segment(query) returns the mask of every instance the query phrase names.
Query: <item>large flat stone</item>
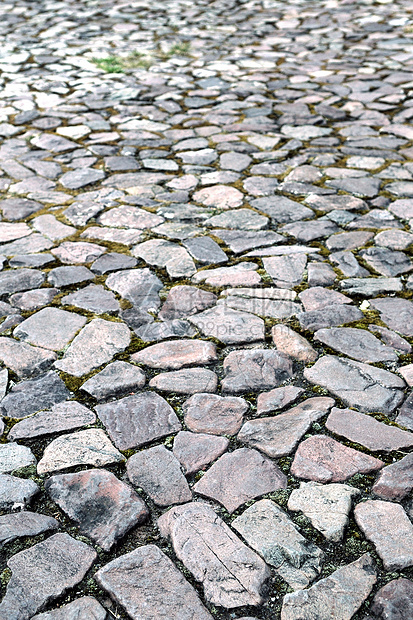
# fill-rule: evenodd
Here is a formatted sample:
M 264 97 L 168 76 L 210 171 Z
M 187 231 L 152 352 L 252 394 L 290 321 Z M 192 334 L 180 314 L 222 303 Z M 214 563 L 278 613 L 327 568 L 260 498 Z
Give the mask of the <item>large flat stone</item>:
M 152 368 L 169 369 L 173 370 L 196 364 L 207 364 L 217 360 L 216 346 L 212 343 L 199 340 L 181 339 L 183 340 L 165 342 L 153 345 L 142 350 L 132 355 L 131 358 L 134 362 L 143 364 Z
M 321 309 L 301 313 L 298 317 L 301 328 L 312 332 L 325 328 L 339 326 L 361 320 L 365 317 L 362 312 L 356 307 L 342 304 L 336 304 L 332 305 L 326 306 Z
M 229 439 L 210 434 L 200 433 L 194 433 L 186 431 L 180 431 L 176 436 L 174 440 L 173 451 L 174 454 L 181 464 L 186 474 L 192 474 L 204 469 L 224 453 L 229 445 Z
M 204 392 L 216 392 L 218 383 L 218 377 L 213 371 L 203 368 L 189 368 L 176 371 L 162 373 L 152 378 L 149 383 L 150 387 L 155 388 L 160 391 L 169 392 L 174 392 L 180 394 L 192 394 Z
M 74 601 L 55 610 L 46 612 L 33 616 L 32 620 L 107 620 L 107 611 L 96 599 L 90 596 L 84 596 Z
M 222 381 L 222 388 L 224 392 L 238 393 L 254 391 L 269 390 L 276 387 L 293 376 L 292 360 L 284 354 L 271 349 L 244 349 L 231 352 L 224 360 L 224 371 L 225 375 Z
M 203 503 L 192 503 L 173 508 L 157 520 L 161 534 L 171 540 L 175 553 L 197 580 L 203 584 L 206 599 L 212 603 L 230 609 L 248 605 L 257 605 L 263 602 L 262 587 L 269 575 L 269 571 L 264 561 L 243 543 L 218 516 L 211 507 Z
M 1 402 L 1 412 L 4 417 L 13 418 L 24 418 L 44 409 L 51 407 L 66 400 L 70 397 L 70 393 L 63 382 L 55 372 L 51 371 L 38 377 L 17 383 L 11 389 Z
M 109 435 L 117 447 L 122 450 L 138 447 L 155 439 L 159 439 L 174 432 L 181 430 L 181 425 L 172 407 L 160 396 L 153 392 L 142 392 L 119 400 L 97 406 L 96 410 L 100 419 L 106 427 Z
M 53 476 L 46 481 L 45 488 L 53 501 L 78 524 L 81 532 L 90 538 L 107 551 L 133 527 L 145 521 L 149 514 L 147 507 L 139 496 L 125 483 L 117 479 L 114 474 L 102 469 L 93 469 L 75 473 Z
M 6 294 L 10 294 L 31 289 L 39 288 L 43 282 L 45 278 L 44 274 L 40 271 L 33 269 L 19 269 L 17 270 L 12 270 L 4 272 L 0 274 L 0 290 L 2 295 Z
M 129 345 L 131 337 L 129 329 L 125 324 L 101 319 L 94 319 L 88 323 L 76 337 L 65 353 L 62 359 L 55 362 L 55 367 L 62 371 L 75 376 L 80 377 L 88 373 L 92 370 L 111 360 L 115 354 L 123 350 Z
M 8 440 L 23 439 L 29 439 L 63 431 L 76 429 L 96 422 L 96 417 L 94 412 L 82 405 L 76 401 L 69 401 L 56 404 L 52 407 L 50 411 L 41 411 L 19 422 L 13 426 L 8 435 Z
M 350 620 L 368 597 L 376 581 L 376 573 L 371 556 L 365 554 L 355 561 L 336 570 L 328 577 L 321 580 L 308 589 L 285 595 L 281 612 L 281 620 L 317 620 L 321 619 L 336 620 Z
M 317 577 L 321 570 L 322 552 L 317 546 L 304 538 L 286 513 L 271 500 L 264 499 L 257 502 L 246 510 L 232 522 L 232 527 L 236 529 L 247 543 L 264 558 L 267 564 L 273 566 L 278 574 L 295 590 L 305 588 Z
M 52 530 L 58 529 L 59 523 L 53 518 L 46 515 L 27 511 L 22 511 L 16 513 L 0 516 L 0 547 L 12 541 L 17 538 L 28 536 L 34 536 Z
M 393 580 L 382 587 L 375 595 L 371 609 L 374 616 L 380 620 L 402 620 L 413 616 L 413 584 L 411 580 L 402 577 Z
M 34 377 L 47 370 L 51 367 L 57 356 L 54 352 L 39 347 L 31 346 L 30 344 L 22 343 L 8 337 L 0 337 L 0 359 L 6 366 L 12 370 L 21 378 L 30 377 Z
M 325 355 L 318 360 L 313 367 L 304 369 L 304 377 L 313 384 L 319 385 L 327 389 L 342 400 L 345 404 L 351 407 L 356 407 L 365 412 L 372 412 L 391 413 L 403 400 L 403 389 L 405 385 L 403 380 L 394 374 L 382 369 L 366 364 L 329 355 Z
M 77 314 L 56 308 L 45 308 L 34 314 L 18 325 L 14 330 L 13 335 L 21 340 L 25 341 L 33 345 L 56 351 L 60 351 L 73 339 L 76 334 L 86 323 L 86 318 Z
M 364 329 L 348 328 L 338 328 L 322 329 L 318 330 L 314 335 L 314 339 L 319 341 L 331 348 L 358 361 L 363 362 L 373 363 L 385 361 L 397 361 L 398 357 L 394 349 L 385 345 L 371 333 Z
M 146 378 L 144 372 L 139 368 L 126 362 L 120 361 L 115 361 L 108 365 L 101 371 L 86 381 L 80 388 L 95 398 L 99 401 L 124 394 L 135 392 L 144 386 Z
M 97 557 L 96 551 L 84 543 L 74 539 L 65 533 L 58 533 L 42 542 L 36 544 L 29 548 L 14 555 L 7 563 L 12 572 L 12 576 L 0 607 L 0 617 L 10 620 L 28 620 L 44 606 L 81 581 Z
M 258 395 L 257 402 L 257 415 L 260 415 L 282 409 L 298 399 L 304 390 L 301 388 L 294 386 L 286 385 L 288 386 L 276 388 L 267 392 L 264 392 Z
M 163 304 L 158 316 L 163 320 L 170 320 L 184 318 L 202 311 L 214 305 L 217 298 L 215 294 L 192 286 L 182 285 L 178 285 L 171 288 L 169 292 L 166 300 Z
M 125 299 L 131 302 L 134 306 L 142 311 L 156 311 L 159 307 L 161 302 L 158 293 L 163 288 L 163 284 L 156 275 L 151 272 L 148 268 L 143 269 L 129 269 L 112 273 L 106 278 L 106 286 L 117 293 Z
M 195 492 L 219 502 L 230 512 L 234 512 L 237 508 L 246 502 L 259 496 L 286 487 L 286 478 L 277 465 L 262 455 L 258 451 L 246 448 L 241 448 L 229 453 L 227 453 L 220 457 L 195 485 L 193 489 Z
M 184 413 L 184 420 L 187 427 L 191 430 L 197 433 L 210 433 L 216 435 L 233 435 L 238 432 L 242 424 L 243 416 L 248 411 L 248 405 L 246 401 L 239 397 L 224 397 L 212 394 L 204 393 L 192 395 L 183 405 L 182 409 Z
M 133 620 L 149 620 L 162 617 L 169 620 L 212 620 L 212 616 L 202 604 L 195 590 L 186 580 L 170 559 L 156 545 L 145 545 L 113 560 L 97 571 L 95 579 L 100 586 L 109 593 L 112 598 L 124 608 Z
M 242 427 L 237 437 L 240 442 L 257 449 L 272 458 L 276 458 L 288 455 L 294 450 L 301 438 L 308 430 L 313 423 L 326 415 L 335 403 L 334 399 L 322 397 L 308 399 L 284 413 L 274 416 L 247 421 Z
M 9 473 L 22 468 L 36 464 L 36 459 L 30 448 L 18 444 L 14 442 L 10 443 L 6 443 L 0 444 L 0 474 Z
M 0 510 L 8 510 L 18 508 L 22 509 L 31 502 L 32 498 L 38 493 L 40 489 L 36 483 L 30 479 L 27 479 L 15 477 L 8 474 L 0 474 Z
M 383 499 L 399 501 L 409 494 L 413 487 L 413 454 L 410 453 L 400 460 L 385 467 L 381 470 L 373 487 L 372 492 L 379 497 Z
M 250 313 L 231 309 L 222 305 L 207 310 L 201 313 L 189 316 L 188 320 L 196 326 L 204 336 L 215 338 L 226 344 L 234 344 L 259 341 L 264 339 L 265 327 L 264 321 L 260 318 Z
M 384 463 L 380 460 L 343 445 L 331 438 L 324 435 L 313 435 L 300 444 L 296 452 L 291 468 L 291 473 L 300 478 L 326 483 L 331 482 L 341 482 L 347 480 L 357 473 L 368 473 L 376 471 L 382 468 Z
M 370 301 L 371 306 L 380 313 L 380 318 L 388 327 L 405 336 L 413 336 L 413 304 L 410 300 L 399 298 L 380 298 L 371 300 Z

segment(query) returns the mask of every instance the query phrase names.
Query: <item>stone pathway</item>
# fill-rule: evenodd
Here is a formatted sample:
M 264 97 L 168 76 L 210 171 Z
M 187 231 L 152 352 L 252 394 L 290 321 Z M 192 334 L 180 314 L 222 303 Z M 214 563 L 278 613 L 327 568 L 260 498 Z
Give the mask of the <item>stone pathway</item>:
M 404 0 L 48 0 L 3 0 L 0 13 L 0 620 L 159 620 L 407 620 L 413 617 L 413 38 L 412 4 Z

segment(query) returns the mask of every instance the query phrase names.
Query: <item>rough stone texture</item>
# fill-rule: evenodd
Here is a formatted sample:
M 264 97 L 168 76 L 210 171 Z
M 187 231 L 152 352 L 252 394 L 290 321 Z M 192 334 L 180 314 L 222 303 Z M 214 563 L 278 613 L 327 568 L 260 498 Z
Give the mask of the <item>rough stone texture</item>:
M 197 493 L 215 500 L 224 505 L 229 512 L 233 512 L 244 503 L 256 497 L 286 487 L 286 477 L 276 465 L 257 451 L 246 448 L 240 448 L 230 453 L 224 454 L 203 476 L 195 485 L 193 490 Z
M 372 490 L 374 494 L 383 499 L 392 500 L 401 500 L 413 489 L 413 455 L 410 453 L 400 460 L 383 468 L 379 474 Z
M 350 323 L 363 319 L 364 315 L 358 308 L 341 304 L 339 305 L 334 305 L 326 306 L 321 309 L 302 313 L 298 317 L 301 328 L 313 332 L 323 328 L 334 327 Z
M 0 444 L 0 474 L 9 473 L 22 468 L 36 464 L 36 459 L 29 447 L 20 445 L 14 442 L 12 443 Z
M 90 596 L 84 596 L 66 605 L 64 605 L 58 609 L 33 616 L 32 620 L 106 620 L 107 616 L 106 609 L 94 598 Z
M 65 305 L 74 306 L 81 309 L 87 310 L 96 314 L 116 314 L 121 308 L 119 303 L 116 299 L 114 293 L 103 288 L 103 286 L 92 284 L 74 293 L 68 295 L 62 298 L 61 303 Z
M 174 454 L 161 445 L 158 445 L 149 449 L 141 451 L 133 455 L 127 462 L 127 471 L 129 480 L 137 487 L 142 488 L 157 505 L 166 506 L 173 504 L 183 503 L 191 500 L 192 495 L 187 482 L 182 472 L 180 464 Z
M 314 435 L 302 442 L 297 449 L 291 468 L 291 473 L 297 477 L 324 483 L 345 481 L 357 473 L 368 473 L 376 471 L 382 468 L 384 463 L 380 460 L 343 445 L 331 438 L 323 435 Z
M 75 376 L 80 377 L 90 372 L 90 371 L 111 360 L 115 354 L 125 349 L 130 343 L 130 332 L 126 325 L 100 319 L 94 319 L 88 323 L 76 337 L 65 353 L 62 359 L 55 362 L 55 367 L 62 371 Z
M 13 371 L 21 378 L 36 376 L 49 369 L 57 357 L 55 353 L 46 349 L 29 345 L 30 344 L 22 343 L 7 337 L 0 337 L 0 360 L 9 368 Z
M 201 313 L 188 317 L 189 321 L 195 325 L 204 336 L 215 338 L 226 344 L 234 344 L 264 340 L 265 325 L 263 320 L 250 313 L 242 312 L 221 306 L 217 306 Z
M 191 430 L 197 433 L 210 433 L 216 435 L 233 435 L 237 433 L 242 424 L 243 416 L 248 410 L 248 405 L 246 401 L 239 397 L 224 397 L 206 393 L 193 395 L 183 404 L 184 420 L 187 427 Z
M 14 418 L 24 418 L 36 412 L 53 406 L 66 400 L 70 397 L 70 393 L 63 382 L 55 372 L 51 371 L 36 378 L 20 382 L 14 385 L 1 402 L 1 412 L 5 417 Z
M 198 313 L 215 304 L 217 298 L 214 294 L 195 287 L 184 285 L 178 285 L 171 288 L 165 301 L 158 315 L 163 320 L 169 320 L 183 318 Z
M 306 362 L 314 362 L 318 356 L 317 352 L 304 337 L 298 334 L 285 325 L 280 324 L 273 327 L 271 333 L 273 341 L 276 346 L 277 350 L 299 361 Z
M 173 452 L 175 456 L 181 464 L 186 474 L 191 474 L 203 469 L 213 461 L 222 455 L 226 450 L 229 444 L 229 440 L 225 437 L 216 437 L 218 436 L 202 433 L 193 433 L 186 431 L 180 431 L 174 439 Z
M 329 355 L 325 355 L 318 360 L 313 367 L 304 370 L 304 377 L 313 384 L 317 384 L 327 389 L 342 400 L 347 406 L 356 407 L 365 412 L 374 412 L 391 413 L 403 400 L 402 388 L 404 387 L 404 380 L 385 370 L 362 363 Z
M 216 374 L 208 369 L 200 368 L 191 368 L 170 372 L 162 373 L 150 380 L 149 387 L 158 389 L 159 391 L 172 392 L 180 394 L 192 394 L 206 392 L 215 392 L 218 384 L 218 378 Z
M 7 563 L 12 572 L 12 576 L 7 588 L 5 596 L 0 604 L 0 616 L 12 620 L 28 620 L 47 603 L 58 597 L 68 589 L 80 582 L 97 557 L 96 551 L 84 543 L 76 540 L 65 533 L 58 533 L 44 541 L 14 555 Z
M 14 336 L 33 345 L 56 351 L 60 351 L 73 339 L 76 334 L 86 323 L 86 318 L 76 314 L 55 308 L 45 308 L 31 316 L 16 327 L 13 333 Z
M 413 434 L 408 431 L 404 431 L 394 426 L 387 425 L 370 416 L 348 409 L 343 409 L 333 408 L 326 422 L 326 428 L 330 431 L 353 442 L 360 444 L 372 451 L 386 451 L 390 452 L 402 448 L 410 448 L 413 444 Z
M 271 500 L 265 499 L 259 501 L 249 508 L 233 521 L 232 525 L 255 551 L 259 553 L 269 565 L 274 566 L 277 573 L 295 590 L 307 587 L 312 580 L 316 578 L 321 569 L 321 562 L 323 555 L 320 549 L 301 535 L 286 513 Z
M 382 298 L 370 300 L 371 306 L 380 313 L 381 320 L 390 328 L 405 336 L 413 336 L 413 303 L 409 300 L 397 298 Z
M 365 554 L 355 561 L 336 570 L 328 577 L 319 581 L 309 589 L 285 595 L 281 612 L 281 620 L 300 620 L 304 618 L 311 620 L 324 618 L 334 620 L 350 620 L 369 595 L 376 581 L 376 571 L 371 556 Z
M 327 540 L 337 542 L 342 539 L 345 528 L 348 523 L 348 516 L 350 512 L 352 503 L 352 498 L 359 495 L 360 491 L 354 487 L 343 484 L 322 484 L 315 482 L 302 483 L 299 489 L 294 489 L 288 501 L 288 509 L 292 511 L 302 511 L 305 516 L 309 518 L 313 526 L 321 532 Z
M 386 570 L 391 571 L 405 568 L 413 565 L 413 526 L 402 507 L 398 504 L 379 500 L 368 500 L 357 505 L 354 510 L 355 519 L 358 525 L 368 539 L 373 542 Z
M 314 338 L 331 348 L 352 358 L 362 362 L 374 363 L 386 361 L 398 361 L 398 356 L 393 349 L 381 343 L 374 335 L 363 329 L 349 328 L 332 328 L 328 329 L 320 329 L 314 334 Z
M 286 386 L 284 387 L 276 388 L 268 392 L 264 392 L 258 395 L 257 402 L 257 415 L 261 415 L 261 414 L 279 410 L 287 406 L 298 398 L 302 394 L 304 390 L 301 388 L 293 386 Z
M 143 392 L 135 395 L 128 396 L 119 400 L 97 406 L 96 410 L 114 444 L 121 450 L 125 450 L 138 447 L 155 439 L 159 439 L 174 432 L 181 430 L 181 425 L 172 407 L 159 395 L 153 392 Z
M 413 583 L 408 579 L 402 577 L 391 581 L 381 588 L 375 595 L 371 609 L 373 615 L 381 620 L 401 620 L 413 616 Z
M 14 271 L 7 271 L 0 274 L 0 290 L 2 295 L 7 293 L 9 294 L 27 290 L 39 288 L 44 280 L 44 274 L 40 271 L 33 269 L 21 269 Z
M 99 469 L 93 469 L 70 474 L 53 476 L 46 481 L 45 487 L 52 500 L 72 519 L 78 524 L 81 532 L 90 538 L 106 551 L 110 549 L 116 541 L 122 538 L 129 529 L 143 522 L 147 519 L 149 512 L 141 498 L 126 484 L 118 480 L 115 475 L 107 471 Z
M 222 388 L 224 392 L 238 393 L 264 390 L 268 390 L 278 386 L 293 376 L 293 372 L 292 363 L 289 357 L 284 354 L 274 350 L 268 349 L 245 349 L 231 352 L 224 360 L 224 371 L 225 375 L 222 381 Z
M 28 439 L 63 431 L 76 429 L 96 422 L 96 416 L 92 411 L 74 400 L 57 404 L 52 407 L 50 411 L 41 411 L 19 422 L 13 426 L 8 435 L 8 440 L 23 439 Z
M 24 511 L 12 514 L 0 516 L 0 548 L 5 544 L 10 542 L 17 538 L 27 536 L 34 536 L 50 530 L 58 529 L 59 523 L 53 518 L 45 515 L 27 511 Z
M 32 498 L 39 492 L 39 487 L 35 482 L 29 479 L 24 479 L 12 476 L 8 474 L 0 474 L 0 510 L 7 510 L 19 508 L 21 509 L 31 502 Z
M 134 362 L 143 364 L 152 368 L 169 369 L 177 369 L 195 364 L 207 364 L 217 360 L 216 346 L 212 343 L 195 340 L 180 339 L 182 340 L 156 344 L 146 348 L 132 355 L 131 358 Z
M 92 377 L 82 384 L 81 389 L 100 401 L 127 393 L 131 393 L 136 391 L 143 387 L 146 379 L 145 374 L 140 368 L 122 361 L 116 361 L 107 365 L 103 370 Z
M 238 539 L 225 523 L 221 520 L 211 507 L 203 503 L 190 503 L 189 505 L 173 508 L 157 520 L 161 534 L 171 540 L 175 553 L 198 581 L 202 582 L 206 599 L 212 603 L 229 609 L 247 605 L 257 605 L 263 601 L 261 590 L 265 581 L 269 576 L 269 571 L 264 561 Z
M 145 545 L 113 560 L 97 571 L 95 578 L 100 587 L 107 591 L 112 598 L 121 605 L 134 620 L 163 617 L 172 620 L 212 620 L 212 616 L 202 604 L 195 590 L 186 580 L 170 559 L 156 545 Z
M 93 428 L 62 436 L 54 440 L 45 448 L 42 459 L 38 463 L 37 470 L 39 474 L 57 471 L 63 469 L 79 465 L 92 465 L 98 467 L 108 464 L 121 462 L 125 460 L 121 453 L 116 450 L 107 437 L 103 430 Z
M 313 423 L 327 414 L 335 403 L 334 399 L 323 397 L 308 399 L 284 413 L 275 416 L 250 420 L 245 423 L 238 434 L 237 439 L 241 442 L 259 450 L 272 458 L 286 456 L 294 450 L 301 438 L 308 430 Z

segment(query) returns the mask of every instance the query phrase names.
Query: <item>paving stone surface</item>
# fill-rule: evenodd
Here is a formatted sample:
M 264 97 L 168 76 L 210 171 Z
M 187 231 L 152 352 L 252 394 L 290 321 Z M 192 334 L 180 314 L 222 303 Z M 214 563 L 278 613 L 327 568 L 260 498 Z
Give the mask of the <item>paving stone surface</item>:
M 59 525 L 56 519 L 42 514 L 26 511 L 0 516 L 0 547 L 18 538 L 26 536 L 35 536 L 47 531 L 58 529 Z
M 128 483 L 126 463 L 151 456 L 140 490 L 148 505 L 148 517 L 105 548 L 99 545 L 99 571 L 119 560 L 104 588 L 93 585 L 91 572 L 73 589 L 25 614 L 58 618 L 183 618 L 286 620 L 290 618 L 345 618 L 355 614 L 366 620 L 411 615 L 404 607 L 410 570 L 377 567 L 378 583 L 367 600 L 366 570 L 350 568 L 340 595 L 328 594 L 330 571 L 353 566 L 370 540 L 360 527 L 355 545 L 352 503 L 382 502 L 401 507 L 411 519 L 413 406 L 411 356 L 413 341 L 413 241 L 412 20 L 408 0 L 247 0 L 116 2 L 112 0 L 11 0 L 0 4 L 0 349 L 0 517 L 26 509 L 59 521 L 62 533 L 86 535 L 72 516 L 80 499 L 73 490 L 62 515 L 45 490 L 52 477 L 108 473 L 115 489 Z M 158 533 L 157 519 L 177 501 L 200 503 L 202 495 L 229 528 L 233 517 L 260 504 L 264 497 L 282 508 L 307 540 L 311 530 L 321 550 L 318 582 L 305 586 L 310 606 L 282 604 L 287 580 L 268 563 L 271 576 L 253 605 L 222 606 L 211 602 L 197 582 L 201 560 L 194 546 L 188 553 L 188 570 Z M 5 595 L 12 557 L 35 548 L 37 537 L 25 536 L 2 547 L 0 597 Z M 380 545 L 403 538 L 403 519 L 383 520 Z M 91 495 L 85 510 L 103 522 L 111 507 Z M 390 578 L 396 583 L 385 604 L 374 602 Z

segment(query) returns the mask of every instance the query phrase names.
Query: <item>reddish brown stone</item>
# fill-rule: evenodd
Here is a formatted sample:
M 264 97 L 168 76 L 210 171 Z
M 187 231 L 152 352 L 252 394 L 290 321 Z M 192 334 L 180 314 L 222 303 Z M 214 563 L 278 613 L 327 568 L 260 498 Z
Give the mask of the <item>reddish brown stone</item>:
M 215 500 L 224 505 L 229 512 L 234 512 L 239 506 L 252 499 L 281 488 L 286 488 L 287 483 L 286 477 L 274 463 L 255 450 L 246 448 L 240 448 L 230 453 L 224 454 L 204 475 L 195 485 L 193 490 L 197 493 Z
M 214 392 L 217 390 L 218 380 L 217 375 L 213 372 L 204 368 L 189 368 L 171 372 L 162 373 L 152 378 L 148 386 L 166 392 L 173 392 L 181 394 L 192 394 L 206 392 Z
M 180 431 L 176 436 L 174 441 L 173 452 L 176 457 L 180 462 L 186 474 L 194 473 L 205 468 L 209 464 L 223 454 L 227 449 L 229 442 L 228 438 L 201 433 L 193 433 L 186 431 Z
M 288 356 L 271 349 L 242 349 L 231 352 L 225 359 L 224 364 L 224 370 L 225 376 L 222 382 L 222 390 L 225 392 L 237 393 L 253 391 L 269 390 L 279 385 L 293 376 L 292 361 Z
M 241 426 L 244 415 L 248 409 L 248 403 L 243 399 L 239 397 L 223 397 L 206 393 L 204 394 L 200 393 L 191 397 L 183 404 L 184 420 L 187 427 L 191 430 L 198 433 L 210 433 L 216 435 L 232 435 L 237 433 Z
M 94 598 L 90 596 L 84 596 L 74 601 L 55 610 L 50 611 L 34 616 L 31 620 L 107 620 L 107 613 L 105 608 Z
M 382 461 L 353 449 L 345 446 L 331 438 L 323 435 L 313 435 L 300 444 L 296 452 L 291 468 L 291 473 L 297 477 L 322 482 L 338 482 L 347 480 L 356 473 L 367 473 L 379 470 L 384 465 Z
M 399 461 L 383 468 L 379 474 L 377 479 L 372 489 L 375 494 L 381 498 L 389 500 L 401 500 L 413 489 L 413 453 L 409 453 Z
M 391 581 L 381 588 L 376 594 L 373 600 L 371 611 L 378 620 L 406 620 L 413 617 L 413 582 L 405 578 L 399 578 Z
M 273 341 L 278 351 L 279 351 L 293 358 L 306 363 L 309 362 L 314 362 L 318 356 L 317 352 L 304 337 L 294 331 L 287 326 L 282 324 L 278 324 L 273 327 L 271 332 Z
M 173 341 L 164 342 L 150 346 L 132 355 L 131 358 L 135 363 L 142 363 L 152 368 L 168 369 L 172 370 L 196 364 L 207 364 L 217 360 L 216 346 L 212 343 L 199 340 L 182 339 Z
M 277 388 L 268 392 L 264 392 L 258 395 L 257 402 L 257 415 L 259 415 L 282 409 L 294 401 L 302 394 L 304 390 L 295 386 L 288 386 Z

